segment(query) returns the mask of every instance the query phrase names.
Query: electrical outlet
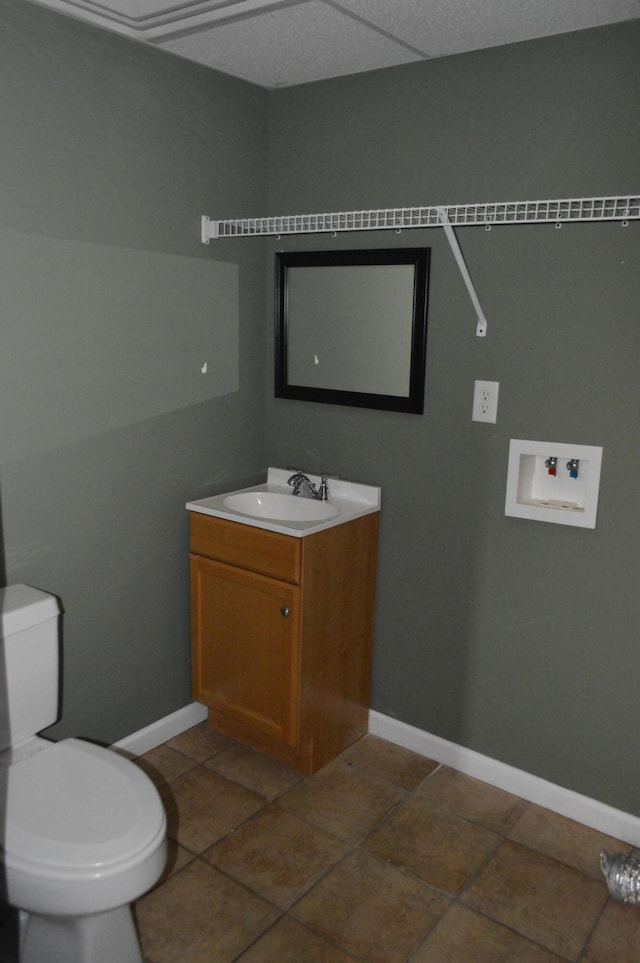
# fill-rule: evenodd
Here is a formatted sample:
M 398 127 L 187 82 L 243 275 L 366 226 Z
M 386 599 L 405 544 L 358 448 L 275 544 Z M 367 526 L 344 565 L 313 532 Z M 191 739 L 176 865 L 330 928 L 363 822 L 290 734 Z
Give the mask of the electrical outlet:
M 499 387 L 499 382 L 493 382 L 476 380 L 474 390 L 472 414 L 472 420 L 480 422 L 496 423 L 497 419 L 497 411 Z

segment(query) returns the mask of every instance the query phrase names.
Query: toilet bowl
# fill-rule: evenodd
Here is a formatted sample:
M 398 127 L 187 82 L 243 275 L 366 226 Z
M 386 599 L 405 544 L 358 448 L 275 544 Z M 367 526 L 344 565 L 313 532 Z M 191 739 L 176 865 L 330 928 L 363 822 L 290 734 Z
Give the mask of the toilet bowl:
M 115 752 L 72 737 L 56 743 L 33 735 L 11 743 L 0 755 L 0 808 L 4 818 L 0 833 L 0 855 L 4 901 L 21 911 L 20 963 L 143 963 L 129 904 L 153 886 L 163 872 L 166 859 L 166 817 L 158 792 L 149 778 L 135 765 Z M 3 617 L 0 638 L 0 655 L 4 655 L 9 707 L 8 732 L 13 735 L 11 707 L 15 694 L 11 681 L 21 678 L 18 668 L 27 657 L 33 674 L 38 675 L 37 650 L 50 645 L 52 630 L 57 638 L 57 626 L 43 624 L 52 620 L 52 606 L 43 604 L 43 596 L 55 602 L 52 597 L 23 585 L 0 590 Z M 8 631 L 16 617 L 19 608 L 17 632 Z M 42 691 L 36 678 L 32 691 Z M 24 719 L 25 708 L 22 702 L 19 709 Z

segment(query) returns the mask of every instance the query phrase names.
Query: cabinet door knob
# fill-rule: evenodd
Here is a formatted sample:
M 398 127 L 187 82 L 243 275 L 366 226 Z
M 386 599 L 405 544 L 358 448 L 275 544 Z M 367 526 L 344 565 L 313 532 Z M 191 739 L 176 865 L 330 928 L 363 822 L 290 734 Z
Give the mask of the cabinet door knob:
M 290 609 L 287 606 L 283 605 L 280 609 L 281 615 L 284 617 L 288 617 L 290 613 Z

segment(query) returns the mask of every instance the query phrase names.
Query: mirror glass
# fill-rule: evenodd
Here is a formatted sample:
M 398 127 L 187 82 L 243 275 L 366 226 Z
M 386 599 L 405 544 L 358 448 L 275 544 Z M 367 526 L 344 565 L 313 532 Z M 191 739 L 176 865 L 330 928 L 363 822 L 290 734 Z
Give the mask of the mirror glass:
M 429 248 L 395 248 L 351 251 L 279 252 L 276 257 L 276 397 L 422 413 L 424 401 Z

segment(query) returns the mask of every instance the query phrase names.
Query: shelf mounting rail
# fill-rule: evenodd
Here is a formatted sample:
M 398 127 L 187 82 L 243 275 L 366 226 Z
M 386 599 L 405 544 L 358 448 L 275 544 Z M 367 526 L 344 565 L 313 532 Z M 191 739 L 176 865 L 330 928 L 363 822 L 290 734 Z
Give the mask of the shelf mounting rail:
M 231 220 L 214 220 L 204 215 L 201 219 L 201 241 L 208 245 L 211 240 L 233 237 L 278 236 L 282 235 L 349 232 L 437 227 L 443 228 L 476 311 L 478 319 L 477 336 L 485 336 L 487 324 L 454 231 L 453 227 L 480 225 L 488 229 L 495 225 L 553 223 L 559 228 L 563 223 L 620 221 L 624 227 L 631 220 L 640 220 L 640 195 L 627 195 L 564 199 L 429 206 L 374 210 L 248 218 Z

